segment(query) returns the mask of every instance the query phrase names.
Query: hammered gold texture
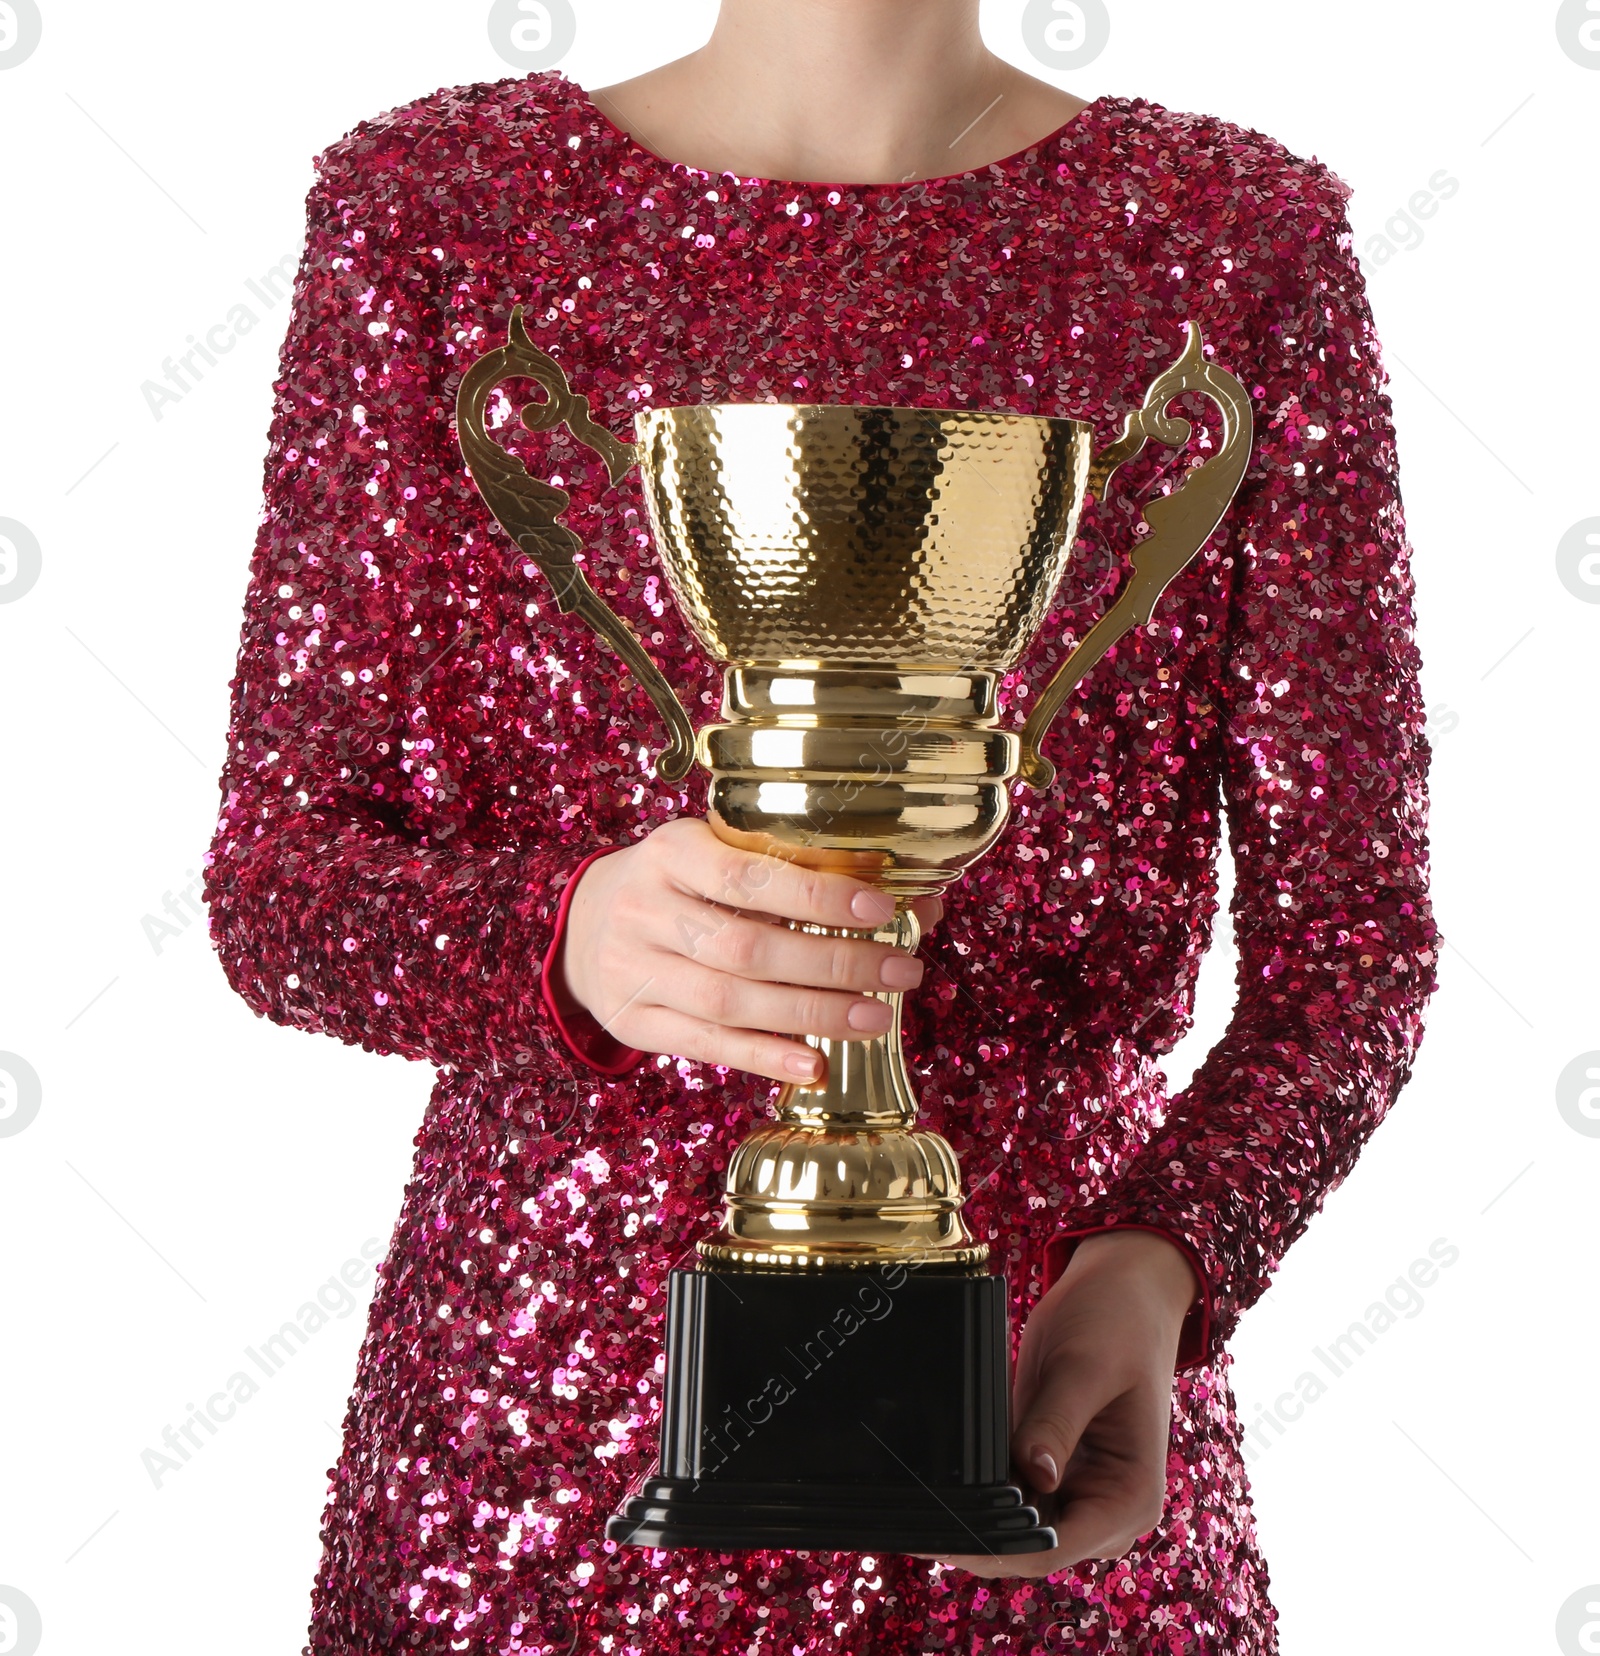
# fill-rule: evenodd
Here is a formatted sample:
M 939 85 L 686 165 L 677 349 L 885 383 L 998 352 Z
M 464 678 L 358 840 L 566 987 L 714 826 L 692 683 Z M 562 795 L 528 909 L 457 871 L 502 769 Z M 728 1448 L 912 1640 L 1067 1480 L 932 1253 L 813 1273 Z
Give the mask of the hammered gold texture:
M 1085 422 L 960 410 L 771 404 L 652 408 L 635 416 L 643 492 L 668 583 L 707 653 L 729 663 L 826 661 L 830 664 L 1010 668 L 1039 627 L 1071 551 L 1091 464 L 1091 429 Z

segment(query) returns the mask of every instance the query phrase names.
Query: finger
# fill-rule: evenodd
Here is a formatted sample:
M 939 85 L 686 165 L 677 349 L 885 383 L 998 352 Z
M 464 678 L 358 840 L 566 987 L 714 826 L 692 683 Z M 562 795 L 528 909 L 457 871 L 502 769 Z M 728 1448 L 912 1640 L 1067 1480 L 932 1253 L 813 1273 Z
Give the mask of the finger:
M 939 924 L 944 915 L 945 907 L 942 897 L 936 895 L 913 898 L 911 907 L 917 918 L 922 932 L 926 934 Z
M 1081 1436 L 1059 1479 L 1056 1527 L 1059 1548 L 1074 1560 L 1119 1557 L 1160 1522 L 1166 1490 L 1165 1462 L 1170 1422 L 1170 1399 L 1157 1384 L 1141 1383 L 1128 1389 L 1099 1411 Z
M 914 988 L 923 978 L 923 965 L 910 954 L 867 939 L 801 933 L 773 923 L 770 917 L 755 919 L 725 911 L 705 902 L 685 898 L 658 917 L 656 941 L 711 969 L 761 981 L 860 993 Z
M 652 999 L 662 1006 L 713 1026 L 825 1037 L 836 1040 L 860 1040 L 887 1032 L 893 1015 L 888 1004 L 873 997 L 749 979 L 717 971 L 681 957 L 672 961 L 672 970 L 652 991 Z
M 1088 1560 L 1122 1558 L 1140 1538 L 1156 1528 L 1163 1514 L 1160 1494 L 1152 1496 L 1143 1467 L 1130 1465 L 1119 1479 L 1098 1478 L 1094 1493 L 1068 1496 L 1060 1511 L 1049 1519 L 1056 1533 L 1056 1546 L 1045 1552 L 1004 1556 L 970 1555 L 941 1558 L 940 1562 L 985 1577 L 1040 1578 Z
M 1142 1492 L 1129 1489 L 1116 1494 L 1072 1501 L 1055 1520 L 1057 1550 L 1069 1563 L 1122 1558 L 1142 1536 L 1155 1529 L 1162 1518 L 1159 1504 L 1152 1511 Z
M 803 1044 L 755 1030 L 727 1028 L 652 1005 L 628 1020 L 626 1026 L 612 1031 L 620 1040 L 646 1051 L 666 1053 L 690 1060 L 739 1070 L 781 1082 L 811 1082 L 820 1077 L 824 1066 L 820 1054 Z
M 672 857 L 671 872 L 685 892 L 735 909 L 752 909 L 801 922 L 833 927 L 863 928 L 884 926 L 894 916 L 894 898 L 844 874 L 804 867 L 782 858 L 744 852 L 723 844 L 710 833 L 674 838 L 667 848 Z
M 1025 1352 L 1014 1400 L 1019 1419 L 1012 1436 L 1012 1456 L 1037 1491 L 1054 1493 L 1088 1423 L 1116 1396 L 1116 1388 L 1103 1373 L 1082 1361 L 1058 1355 L 1042 1367 L 1025 1359 L 1033 1354 Z
M 1085 1523 L 1092 1538 L 1086 1539 L 1075 1529 L 1063 1529 L 1062 1519 L 1055 1522 L 1058 1540 L 1055 1548 L 1044 1552 L 999 1556 L 988 1554 L 941 1557 L 936 1562 L 986 1578 L 1039 1579 L 1070 1568 L 1087 1560 L 1122 1557 L 1131 1547 L 1136 1535 L 1119 1542 L 1107 1532 L 1103 1540 L 1093 1523 Z
M 983 1578 L 1039 1579 L 1068 1568 L 1079 1561 L 1059 1547 L 1048 1552 L 999 1556 L 991 1554 L 947 1556 L 931 1560 L 949 1568 L 957 1568 Z M 926 1558 L 931 1556 L 918 1554 L 913 1556 Z

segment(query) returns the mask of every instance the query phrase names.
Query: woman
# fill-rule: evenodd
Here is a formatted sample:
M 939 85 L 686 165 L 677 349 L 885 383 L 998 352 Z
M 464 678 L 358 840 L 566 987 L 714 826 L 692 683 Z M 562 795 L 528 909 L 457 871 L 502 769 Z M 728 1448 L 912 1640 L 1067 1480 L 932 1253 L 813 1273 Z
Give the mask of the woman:
M 321 156 L 277 396 L 210 893 L 216 940 L 234 986 L 268 1017 L 439 1066 L 402 1213 L 381 1275 L 327 1511 L 310 1652 L 1261 1652 L 1276 1648 L 1264 1567 L 1256 1549 L 1222 1342 L 1390 1104 L 1409 1070 L 1435 960 L 1425 882 L 1424 739 L 1389 402 L 1337 178 L 1252 131 L 1125 97 L 1082 102 L 1004 66 L 980 45 L 976 0 L 726 0 L 707 47 L 592 97 L 556 73 L 444 91 L 365 123 Z M 870 926 L 882 900 L 844 877 L 777 872 L 758 911 L 733 916 L 713 900 L 739 872 L 699 818 L 700 782 L 665 786 L 647 762 L 658 729 L 649 703 L 495 528 L 459 462 L 450 413 L 463 367 L 499 340 L 515 303 L 601 419 L 622 433 L 639 406 L 765 400 L 968 406 L 1091 418 L 1104 442 L 1194 322 L 1255 399 L 1257 452 L 1229 518 L 1144 628 L 1089 677 L 1050 739 L 1060 778 L 954 894 L 919 963 L 880 945 L 795 935 L 779 919 Z M 807 1074 L 806 1034 L 870 1033 L 883 1011 L 867 990 L 916 984 L 906 1039 L 929 1121 L 964 1158 L 972 1223 L 1006 1265 L 1022 1337 L 1014 1411 L 1016 1460 L 1058 1526 L 1055 1554 L 1001 1560 L 643 1552 L 602 1542 L 603 1521 L 654 1454 L 664 1276 L 708 1229 L 726 1159 L 770 1081 Z M 561 478 L 595 585 L 638 627 L 693 706 L 717 685 L 661 591 L 638 496 L 561 436 L 523 441 L 531 469 Z M 1038 685 L 1108 602 L 1166 451 L 1095 508 L 1040 642 L 1009 686 Z M 1212 917 L 1220 811 L 1238 863 L 1239 1006 L 1190 1088 L 1168 1101 L 1158 1061 L 1184 1029 Z

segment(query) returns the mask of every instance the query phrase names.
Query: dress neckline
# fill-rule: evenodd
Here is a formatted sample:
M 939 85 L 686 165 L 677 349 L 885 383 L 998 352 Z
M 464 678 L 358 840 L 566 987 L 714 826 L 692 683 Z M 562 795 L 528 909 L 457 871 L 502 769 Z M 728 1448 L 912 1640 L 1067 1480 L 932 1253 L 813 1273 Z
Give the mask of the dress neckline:
M 548 72 L 566 88 L 573 101 L 585 109 L 611 138 L 649 165 L 667 174 L 694 173 L 705 179 L 732 178 L 742 187 L 835 192 L 904 192 L 931 185 L 947 184 L 968 176 L 978 177 L 995 169 L 1009 170 L 1035 153 L 1079 135 L 1101 111 L 1106 99 L 1104 95 L 1094 98 L 1059 127 L 1006 156 L 950 174 L 899 181 L 869 182 L 806 181 L 742 176 L 730 170 L 714 172 L 664 158 L 643 145 L 608 116 L 587 90 L 558 70 Z

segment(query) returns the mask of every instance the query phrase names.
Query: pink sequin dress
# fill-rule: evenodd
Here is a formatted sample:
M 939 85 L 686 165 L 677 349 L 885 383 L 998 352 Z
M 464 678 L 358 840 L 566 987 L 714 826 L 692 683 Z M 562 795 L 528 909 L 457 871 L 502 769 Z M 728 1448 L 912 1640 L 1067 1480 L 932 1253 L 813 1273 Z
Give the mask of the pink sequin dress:
M 442 91 L 363 124 L 320 157 L 273 415 L 209 894 L 216 945 L 238 993 L 272 1020 L 438 1066 L 407 1193 L 380 1276 L 326 1513 L 309 1651 L 910 1656 L 936 1652 L 1265 1652 L 1276 1647 L 1221 1344 L 1394 1099 L 1414 1056 L 1437 948 L 1425 888 L 1423 721 L 1390 402 L 1337 177 L 1249 129 L 1107 96 L 1039 145 L 970 174 L 902 185 L 808 185 L 708 175 L 661 161 L 613 127 L 574 83 L 550 74 Z M 665 1275 L 712 1223 L 725 1159 L 763 1104 L 763 1083 L 662 1057 L 609 1076 L 566 1043 L 540 988 L 563 887 L 583 858 L 701 806 L 701 779 L 669 787 L 649 767 L 662 735 L 650 703 L 495 527 L 458 458 L 452 408 L 463 366 L 501 340 L 515 303 L 601 419 L 625 436 L 636 408 L 713 401 L 904 403 L 1085 416 L 1108 441 L 1193 321 L 1255 399 L 1258 447 L 1231 515 L 1157 612 L 1073 697 L 1049 740 L 1060 779 L 1044 797 L 1020 791 L 1008 836 L 952 896 L 907 1019 L 926 1118 L 962 1155 L 973 1223 L 1008 1272 L 1018 1327 L 1074 1232 L 1104 1224 L 1153 1225 L 1184 1243 L 1210 1290 L 1177 1385 L 1165 1517 L 1128 1556 L 1039 1582 L 984 1582 L 904 1557 L 666 1554 L 611 1546 L 602 1523 L 655 1453 Z M 693 709 L 714 709 L 720 689 L 658 579 L 635 473 L 612 491 L 586 449 L 518 432 L 518 452 L 569 490 L 592 581 L 641 633 Z M 1148 494 L 1182 461 L 1152 448 L 1094 509 L 1041 639 L 1006 687 L 1011 718 L 1111 598 Z M 1215 911 L 1214 857 L 1225 820 L 1238 870 L 1239 1003 L 1229 1028 L 1188 1089 L 1169 1099 L 1159 1061 L 1184 1030 Z

